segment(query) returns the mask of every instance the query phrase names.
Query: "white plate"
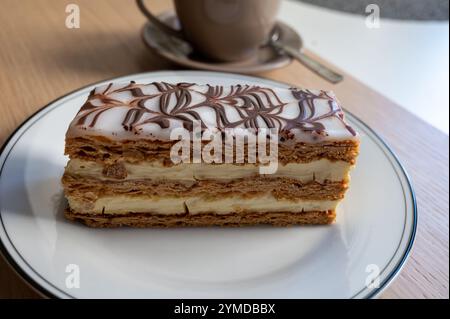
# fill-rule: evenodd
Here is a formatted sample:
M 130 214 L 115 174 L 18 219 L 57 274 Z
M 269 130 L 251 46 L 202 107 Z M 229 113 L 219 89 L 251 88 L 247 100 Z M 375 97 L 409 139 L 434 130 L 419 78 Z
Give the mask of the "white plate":
M 65 204 L 60 181 L 67 158 L 63 154 L 65 133 L 70 121 L 94 86 L 89 86 L 61 98 L 42 109 L 21 126 L 4 146 L 0 156 L 0 235 L 2 252 L 17 271 L 36 288 L 46 295 L 64 298 L 322 298 L 363 298 L 374 297 L 391 282 L 404 263 L 413 243 L 417 221 L 416 207 L 413 192 L 407 176 L 396 158 L 383 141 L 369 128 L 351 114 L 347 114 L 348 120 L 362 135 L 361 154 L 356 168 L 352 173 L 352 184 L 345 200 L 339 208 L 337 223 L 330 226 L 278 228 L 260 227 L 235 229 L 213 228 L 167 229 L 93 229 L 64 220 L 62 213 Z M 158 81 L 210 83 L 227 85 L 235 83 L 267 84 L 285 87 L 285 84 L 257 78 L 231 74 L 185 71 L 133 74 L 112 80 L 146 82 Z M 379 288 L 367 286 L 368 279 L 375 275 L 379 269 Z M 75 270 L 79 270 L 79 288 L 73 287 Z

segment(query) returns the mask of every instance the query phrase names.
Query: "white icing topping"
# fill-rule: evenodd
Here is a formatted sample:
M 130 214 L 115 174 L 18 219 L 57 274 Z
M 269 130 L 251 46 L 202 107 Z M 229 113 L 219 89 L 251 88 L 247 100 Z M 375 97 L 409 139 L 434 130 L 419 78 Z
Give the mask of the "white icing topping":
M 110 84 L 95 89 L 70 125 L 66 137 L 101 136 L 116 140 L 130 140 L 145 139 L 166 141 L 170 140 L 170 132 L 176 128 L 188 128 L 194 119 L 200 120 L 206 128 L 223 130 L 227 128 L 277 128 L 279 132 L 285 133 L 296 142 L 314 142 L 348 140 L 358 139 L 357 135 L 344 119 L 344 114 L 337 100 L 332 92 L 274 88 L 243 85 L 225 86 L 200 85 L 183 83 L 179 84 L 156 83 L 148 84 L 136 84 L 132 82 L 127 84 Z

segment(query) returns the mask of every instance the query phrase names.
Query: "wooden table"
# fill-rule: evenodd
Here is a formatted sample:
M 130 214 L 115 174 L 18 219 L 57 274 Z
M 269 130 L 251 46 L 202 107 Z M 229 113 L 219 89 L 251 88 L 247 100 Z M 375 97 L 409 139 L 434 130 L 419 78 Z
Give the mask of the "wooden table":
M 52 100 L 79 87 L 104 79 L 127 74 L 147 71 L 180 68 L 163 60 L 150 52 L 141 41 L 140 30 L 145 21 L 132 1 L 116 0 L 82 0 L 72 1 L 50 0 L 3 0 L 0 12 L 0 86 L 1 90 L 0 115 L 0 146 L 18 125 L 34 112 Z M 418 233 L 411 257 L 397 279 L 383 294 L 382 298 L 449 298 L 449 137 L 396 105 L 379 93 L 375 92 L 348 75 L 343 83 L 333 86 L 325 82 L 296 62 L 288 67 L 259 75 L 264 77 L 305 87 L 331 89 L 335 91 L 347 109 L 353 112 L 384 137 L 398 155 L 410 174 L 417 194 L 419 217 Z M 21 280 L 0 257 L 0 298 L 33 298 L 39 296 Z M 81 29 L 66 29 L 66 5 L 75 1 L 81 8 Z M 152 4 L 155 12 L 167 9 L 171 6 L 170 1 L 152 0 Z

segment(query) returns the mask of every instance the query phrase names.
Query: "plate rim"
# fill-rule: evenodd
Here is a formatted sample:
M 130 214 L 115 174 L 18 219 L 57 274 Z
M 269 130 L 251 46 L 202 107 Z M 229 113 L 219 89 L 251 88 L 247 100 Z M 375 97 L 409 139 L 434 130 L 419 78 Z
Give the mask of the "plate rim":
M 399 260 L 380 285 L 380 286 L 361 298 L 368 299 L 376 298 L 379 295 L 392 283 L 402 270 L 411 254 L 412 249 L 416 238 L 418 223 L 418 211 L 416 194 L 412 184 L 410 176 L 396 154 L 383 138 L 368 125 L 358 117 L 344 108 L 344 112 L 348 114 L 372 134 L 386 149 L 392 157 L 399 169 L 405 179 L 411 198 L 412 219 L 411 231 L 407 244 Z M 224 72 L 211 71 L 183 70 L 164 70 L 158 71 L 141 72 L 117 76 L 98 81 L 82 86 L 54 99 L 28 116 L 8 137 L 0 148 L 0 158 L 18 132 L 40 113 L 44 111 L 52 105 L 69 96 L 93 86 L 97 86 L 102 83 L 132 77 L 141 77 L 147 75 L 156 75 L 181 74 L 202 76 L 206 76 L 211 73 L 218 75 L 227 76 L 233 75 L 251 79 L 260 79 L 277 83 L 284 85 L 293 85 L 282 81 L 269 79 L 253 75 Z M 0 253 L 13 271 L 29 286 L 35 291 L 45 298 L 61 298 L 61 296 L 56 295 L 41 285 L 26 272 L 11 255 L 0 237 Z M 26 265 L 39 277 L 67 297 L 71 298 L 75 297 L 61 290 L 45 279 L 28 264 L 26 260 L 22 257 Z M 0 224 L 9 240 L 9 237 L 3 222 L 2 215 L 0 211 Z M 6 156 L 0 166 L 0 175 L 7 158 Z M 354 295 L 352 298 L 356 298 L 365 291 L 363 290 Z M 15 248 L 11 240 L 12 248 Z M 14 145 L 8 150 L 11 151 Z M 396 251 L 393 256 L 395 258 Z

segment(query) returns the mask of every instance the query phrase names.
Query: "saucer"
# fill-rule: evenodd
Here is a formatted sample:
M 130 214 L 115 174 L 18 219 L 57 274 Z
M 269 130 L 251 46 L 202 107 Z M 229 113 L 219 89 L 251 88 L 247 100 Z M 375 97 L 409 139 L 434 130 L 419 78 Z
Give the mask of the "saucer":
M 188 68 L 227 72 L 250 74 L 258 73 L 284 67 L 290 64 L 293 59 L 286 55 L 280 55 L 272 48 L 268 46 L 261 46 L 256 55 L 248 60 L 236 62 L 218 62 L 208 61 L 201 57 L 196 55 L 189 43 L 179 39 L 165 35 L 159 29 L 148 21 L 143 28 L 142 35 L 145 44 L 157 54 L 173 62 Z M 280 30 L 280 42 L 287 46 L 300 50 L 303 45 L 303 41 L 296 31 L 282 22 L 278 22 L 277 25 Z M 157 16 L 161 21 L 176 29 L 180 29 L 180 24 L 178 19 L 173 11 L 168 11 Z

